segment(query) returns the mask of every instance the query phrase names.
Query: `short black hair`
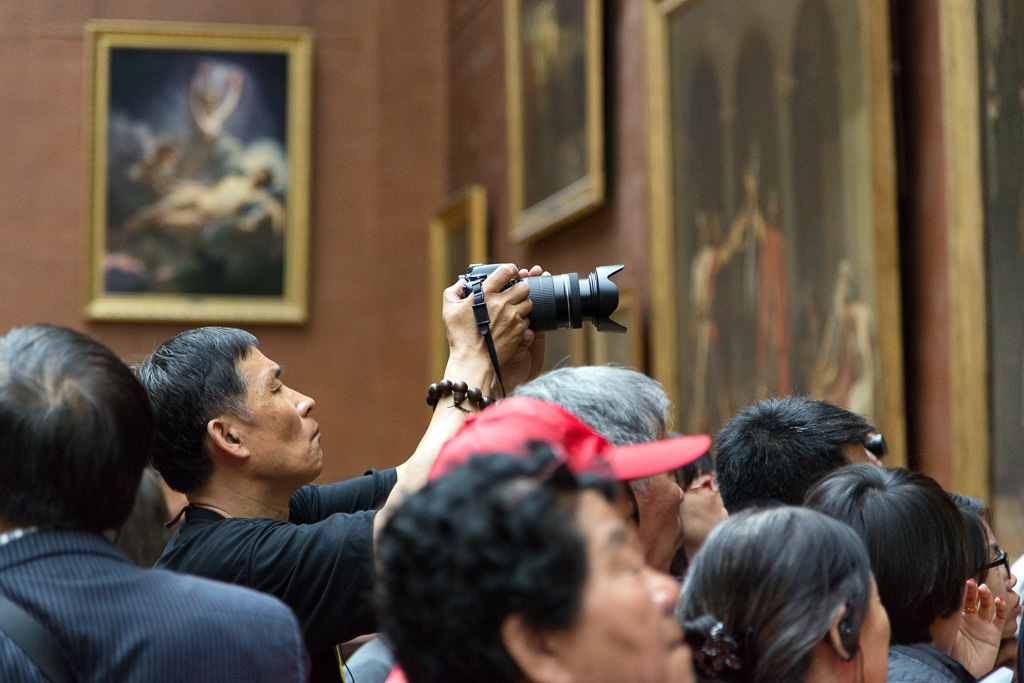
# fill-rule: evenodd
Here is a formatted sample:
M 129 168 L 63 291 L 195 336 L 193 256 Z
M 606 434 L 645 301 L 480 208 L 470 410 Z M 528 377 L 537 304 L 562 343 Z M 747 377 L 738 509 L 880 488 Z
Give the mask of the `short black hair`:
M 729 420 L 717 435 L 715 471 L 724 507 L 731 513 L 753 504 L 774 501 L 790 505 L 800 505 L 808 489 L 823 476 L 849 463 L 843 452 L 844 445 L 859 442 L 875 429 L 860 416 L 828 402 L 795 396 L 760 401 L 748 407 Z
M 237 364 L 259 346 L 258 340 L 247 332 L 235 328 L 205 327 L 183 332 L 168 340 L 133 369 L 147 392 L 157 421 L 157 437 L 153 463 L 171 489 L 188 494 L 205 486 L 213 473 L 213 464 L 206 440 L 208 421 L 223 415 L 247 416 L 246 381 Z
M 967 531 L 968 541 L 969 568 L 972 576 L 979 585 L 984 583 L 988 570 L 981 569 L 989 562 L 990 553 L 988 536 L 985 527 L 988 510 L 980 499 L 950 491 L 949 495 L 960 511 L 963 516 Z
M 473 683 L 514 683 L 524 680 L 523 674 L 505 648 L 500 627 L 510 615 L 520 615 L 534 628 L 556 630 L 570 627 L 580 616 L 583 586 L 588 574 L 587 546 L 575 520 L 580 491 L 595 486 L 607 496 L 613 495 L 610 483 L 574 476 L 546 447 L 534 449 L 529 457 L 501 454 L 471 457 L 465 464 L 409 497 L 387 522 L 378 539 L 378 600 L 382 624 L 398 661 L 412 682 L 429 683 L 458 680 Z
M 5 522 L 19 526 L 79 529 L 97 532 L 120 526 L 130 514 L 143 471 L 153 449 L 155 424 L 144 390 L 125 364 L 105 346 L 81 333 L 51 324 L 16 328 L 0 339 L 0 516 Z
M 802 508 L 781 506 L 767 509 L 750 509 L 729 517 L 714 529 L 694 558 L 686 578 L 678 614 L 687 641 L 697 654 L 713 640 L 712 629 L 721 623 L 724 636 L 735 644 L 740 669 L 730 676 L 728 670 L 720 671 L 722 680 L 788 682 L 805 681 L 815 645 L 827 636 L 834 618 L 846 606 L 845 622 L 849 627 L 849 654 L 855 655 L 861 626 L 869 608 L 872 581 L 869 557 L 861 540 L 850 527 L 823 514 Z M 699 673 L 702 660 L 696 659 Z
M 930 628 L 937 619 L 950 617 L 960 610 L 965 583 L 969 576 L 967 533 L 962 515 L 947 493 L 930 477 L 901 468 L 881 468 L 868 464 L 846 466 L 827 477 L 809 491 L 805 504 L 850 525 L 863 539 L 870 557 L 881 600 L 891 621 L 891 643 L 904 645 L 931 641 Z

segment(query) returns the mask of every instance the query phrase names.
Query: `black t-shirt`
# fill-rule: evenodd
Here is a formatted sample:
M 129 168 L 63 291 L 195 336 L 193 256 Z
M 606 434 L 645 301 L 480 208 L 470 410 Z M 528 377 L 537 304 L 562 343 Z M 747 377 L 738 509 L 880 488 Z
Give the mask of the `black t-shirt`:
M 375 577 L 373 554 L 373 523 L 376 509 L 382 507 L 397 481 L 396 469 L 383 471 L 369 470 L 363 477 L 328 485 L 307 485 L 298 490 L 289 501 L 289 521 L 260 518 L 226 518 L 205 508 L 189 508 L 180 526 L 168 544 L 156 567 L 202 576 L 252 588 L 276 596 L 292 608 L 300 622 L 313 663 L 313 680 L 339 680 L 333 647 L 354 637 L 377 631 L 372 599 Z

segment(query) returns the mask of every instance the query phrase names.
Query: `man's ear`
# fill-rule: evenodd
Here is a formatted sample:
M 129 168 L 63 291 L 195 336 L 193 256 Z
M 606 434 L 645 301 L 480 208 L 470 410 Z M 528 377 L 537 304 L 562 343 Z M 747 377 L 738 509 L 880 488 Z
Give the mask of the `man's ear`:
M 564 665 L 557 655 L 559 649 L 554 635 L 533 628 L 518 614 L 512 614 L 505 619 L 501 626 L 501 638 L 507 652 L 528 680 L 543 683 L 572 683 L 572 674 Z
M 207 424 L 207 435 L 210 441 L 211 453 L 215 450 L 226 454 L 232 457 L 244 459 L 249 457 L 249 452 L 242 442 L 237 426 L 237 421 L 227 416 L 222 416 L 211 420 Z

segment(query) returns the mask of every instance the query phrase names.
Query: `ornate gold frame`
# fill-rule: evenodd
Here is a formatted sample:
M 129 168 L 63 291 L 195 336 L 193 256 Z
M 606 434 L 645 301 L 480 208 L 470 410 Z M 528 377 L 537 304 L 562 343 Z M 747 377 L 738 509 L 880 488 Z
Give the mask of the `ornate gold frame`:
M 989 481 L 989 421 L 987 303 L 985 297 L 985 265 L 984 244 L 984 203 L 982 186 L 979 61 L 976 2 L 939 2 L 945 156 L 946 160 L 947 236 L 950 335 L 949 342 L 952 471 L 958 492 L 988 500 L 990 492 Z
M 861 47 L 864 91 L 870 99 L 868 128 L 871 132 L 870 139 L 862 141 L 869 149 L 872 178 L 870 196 L 874 246 L 878 334 L 881 377 L 887 378 L 881 385 L 880 427 L 890 447 L 889 465 L 906 465 L 906 430 L 904 402 L 902 328 L 896 207 L 896 170 L 890 72 L 888 0 L 866 0 L 856 4 L 862 14 Z M 678 383 L 676 279 L 680 270 L 675 261 L 676 247 L 672 221 L 673 207 L 668 54 L 668 25 L 670 17 L 702 0 L 648 0 L 648 75 L 651 176 L 652 293 L 651 320 L 653 376 L 663 383 L 677 404 L 677 415 L 686 409 L 677 403 L 682 394 Z M 729 41 L 728 36 L 719 36 L 720 41 Z
M 461 189 L 446 199 L 429 225 L 430 276 L 428 290 L 431 303 L 431 348 L 431 381 L 440 381 L 447 362 L 449 348 L 442 320 L 442 308 L 441 291 L 455 283 L 453 276 L 465 273 L 470 264 L 487 262 L 487 197 L 485 188 L 481 185 L 471 185 Z M 452 263 L 455 241 L 462 241 L 471 263 L 456 263 Z
M 588 156 L 588 169 L 584 176 L 532 206 L 524 206 L 524 175 L 530 171 L 524 167 L 522 102 L 523 98 L 520 28 L 520 0 L 505 0 L 505 19 L 509 187 L 509 237 L 516 242 L 536 238 L 595 210 L 603 204 L 605 197 L 604 144 L 602 28 L 602 0 L 585 0 L 586 26 L 585 50 L 586 66 L 586 133 Z
M 140 321 L 202 321 L 301 324 L 307 319 L 308 279 L 312 55 L 312 38 L 305 29 L 211 24 L 94 20 L 86 24 L 85 59 L 85 185 L 84 218 L 86 241 L 84 308 L 87 318 L 94 320 Z M 279 297 L 143 294 L 110 294 L 104 290 L 103 263 L 106 252 L 107 178 L 107 132 L 109 108 L 111 49 L 124 47 L 187 51 L 192 50 L 280 53 L 287 56 L 288 90 L 286 107 L 289 180 L 286 198 L 284 278 L 284 294 Z

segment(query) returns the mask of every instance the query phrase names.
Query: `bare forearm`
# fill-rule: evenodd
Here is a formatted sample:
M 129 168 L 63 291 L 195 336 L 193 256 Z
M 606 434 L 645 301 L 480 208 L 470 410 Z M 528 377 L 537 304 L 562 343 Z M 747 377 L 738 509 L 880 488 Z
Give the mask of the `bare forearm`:
M 390 515 L 406 497 L 421 488 L 427 482 L 430 471 L 442 446 L 463 425 L 466 415 L 455 406 L 453 396 L 445 396 L 439 401 L 425 433 L 411 457 L 397 468 L 398 480 L 386 503 L 376 516 L 373 533 L 378 533 Z M 470 387 L 480 387 L 486 396 L 494 374 L 489 361 L 486 357 L 471 356 L 463 358 L 450 358 L 443 377 L 452 381 L 464 381 Z M 463 405 L 474 408 L 473 404 L 464 401 Z

